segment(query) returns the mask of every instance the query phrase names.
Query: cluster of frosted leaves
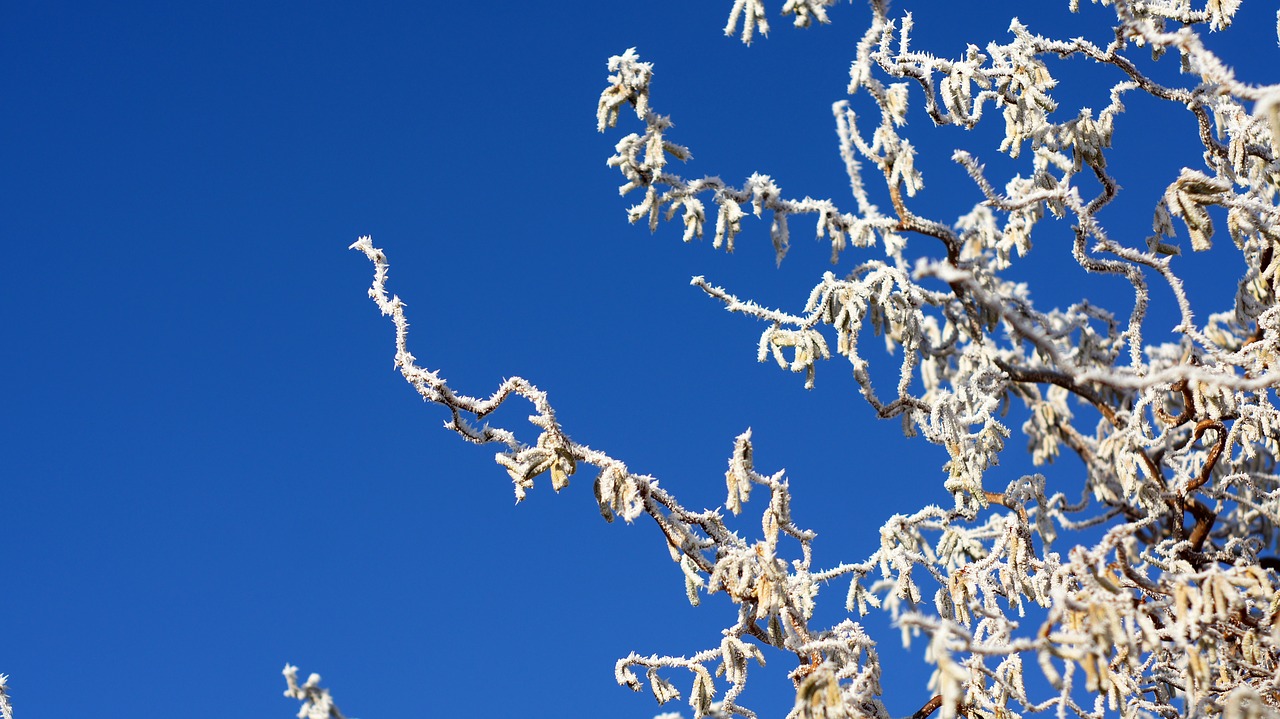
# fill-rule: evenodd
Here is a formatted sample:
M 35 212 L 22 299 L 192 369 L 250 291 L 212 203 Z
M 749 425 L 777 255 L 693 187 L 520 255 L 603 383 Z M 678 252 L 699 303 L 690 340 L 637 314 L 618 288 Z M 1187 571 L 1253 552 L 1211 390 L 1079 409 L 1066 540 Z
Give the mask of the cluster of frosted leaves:
M 366 236 L 353 245 L 376 265 L 371 297 L 396 326 L 396 366 L 423 397 L 449 410 L 446 426 L 471 442 L 502 447 L 497 456 L 521 500 L 543 475 L 557 492 L 589 465 L 602 517 L 655 521 L 695 605 L 704 593 L 725 593 L 738 608 L 719 645 L 684 656 L 630 654 L 616 664 L 618 682 L 666 702 L 685 700 L 697 716 L 756 716 L 739 702 L 750 667 L 776 655 L 797 657 L 793 717 L 885 717 L 876 644 L 853 618 L 825 628 L 810 625 L 819 588 L 843 577 L 849 613 L 889 612 L 909 638 L 924 636 L 933 670 L 916 716 L 1006 717 L 1048 711 L 1064 716 L 1271 716 L 1280 714 L 1280 598 L 1272 555 L 1280 538 L 1280 415 L 1272 401 L 1280 379 L 1280 208 L 1280 87 L 1243 84 L 1202 42 L 1196 28 L 1227 29 L 1239 4 L 1231 0 L 1111 2 L 1116 22 L 1098 34 L 1105 42 L 1047 39 L 1014 20 L 1008 42 L 968 47 L 954 60 L 911 49 L 912 16 L 890 17 L 886 2 L 871 1 L 871 24 L 858 43 L 846 100 L 833 105 L 834 120 L 854 202 L 847 212 L 830 200 L 788 199 L 770 175 L 754 174 L 737 188 L 712 175 L 692 180 L 672 171 L 692 153 L 669 138 L 674 124 L 649 106 L 654 69 L 633 50 L 612 58 L 597 117 L 602 132 L 633 111 L 644 130 L 623 136 L 608 162 L 623 175 L 622 194 L 640 194 L 628 217 L 654 229 L 680 215 L 685 241 L 703 237 L 714 215 L 713 245 L 730 250 L 753 216 L 766 220 L 779 262 L 789 249 L 791 226 L 804 214 L 838 261 L 847 250 L 859 254 L 854 270 L 825 273 L 796 313 L 768 309 L 697 276 L 692 282 L 731 311 L 764 321 L 758 355 L 814 382 L 819 361 L 843 356 L 870 407 L 949 453 L 942 480 L 955 504 L 895 516 L 880 529 L 880 549 L 863 561 L 822 569 L 811 567 L 813 533 L 792 523 L 787 479 L 755 471 L 749 430 L 734 441 L 723 510 L 692 511 L 655 480 L 568 436 L 545 393 L 519 376 L 505 381 L 488 398 L 462 395 L 408 352 L 405 305 L 386 291 L 388 261 Z M 1188 141 L 1202 144 L 1204 165 L 1168 178 L 1150 237 L 1134 246 L 1111 239 L 1096 216 L 1120 191 L 1105 162 L 1128 93 L 1144 93 L 1190 113 Z M 936 124 L 973 128 L 993 109 L 1004 120 L 1005 138 L 994 151 L 1025 162 L 1028 170 L 996 188 L 976 156 L 954 154 L 986 200 L 955 221 L 929 219 L 912 202 L 925 185 L 914 148 L 900 132 L 913 96 Z M 1048 213 L 1072 223 L 1071 257 L 1087 272 L 1111 275 L 1132 293 L 1133 307 L 1126 318 L 1084 301 L 1064 309 L 1037 310 L 1026 287 L 1001 276 L 1032 249 L 1036 226 Z M 1223 222 L 1246 267 L 1233 307 L 1198 323 L 1171 263 L 1184 230 L 1193 251 L 1208 248 Z M 1020 428 L 1037 466 L 1074 453 L 1085 467 L 1084 493 L 1071 500 L 1041 473 L 991 488 L 983 480 L 1012 436 L 1004 411 L 1015 404 L 1027 418 Z M 1054 62 L 1101 62 L 1117 76 L 1107 107 L 1064 112 L 1054 98 Z M 1143 343 L 1151 281 L 1166 285 L 1177 303 L 1179 342 Z M 751 544 L 730 529 L 725 513 L 739 515 L 754 489 L 763 494 L 762 539 Z M 531 404 L 532 443 L 487 419 L 514 395 Z M 893 388 L 872 385 L 866 330 L 879 336 L 900 368 Z M 761 0 L 735 0 L 727 32 L 767 33 Z M 1142 73 L 1133 53 L 1179 64 L 1186 82 L 1169 87 Z M 827 21 L 829 2 L 788 0 L 783 8 L 800 25 Z M 869 200 L 863 170 L 880 175 L 893 207 L 883 211 Z M 1033 696 L 1023 679 L 1033 669 L 1053 689 Z M 869 136 L 853 108 L 871 107 Z
M 300 685 L 297 680 L 298 667 L 286 663 L 282 673 L 288 685 L 283 695 L 298 700 L 302 703 L 296 715 L 298 719 L 345 719 L 343 715 L 334 703 L 329 690 L 320 686 L 321 676 L 315 673 L 310 674 L 307 680 Z
M 13 716 L 11 703 L 10 703 L 7 691 L 7 675 L 0 674 L 0 719 L 12 719 Z

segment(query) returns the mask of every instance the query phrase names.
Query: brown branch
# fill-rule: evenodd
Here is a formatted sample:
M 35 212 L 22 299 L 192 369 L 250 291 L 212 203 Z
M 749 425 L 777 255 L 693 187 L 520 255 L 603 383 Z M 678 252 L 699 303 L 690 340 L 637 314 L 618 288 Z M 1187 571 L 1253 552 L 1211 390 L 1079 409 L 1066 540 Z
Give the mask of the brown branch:
M 1193 552 L 1200 553 L 1216 521 L 1217 513 L 1193 496 L 1194 492 L 1208 482 L 1212 471 L 1225 447 L 1226 439 L 1226 431 L 1222 422 L 1214 419 L 1204 419 L 1196 425 L 1192 441 L 1200 440 L 1204 432 L 1211 429 L 1217 433 L 1216 440 L 1208 455 L 1200 472 L 1184 491 L 1179 493 L 1176 502 L 1179 508 L 1177 526 L 1180 538 L 1184 530 L 1181 523 L 1181 517 L 1188 512 L 1195 518 L 1196 522 L 1187 538 Z
M 890 194 L 891 202 L 898 217 L 898 223 L 895 229 L 900 232 L 914 232 L 940 240 L 946 248 L 948 262 L 954 267 L 959 267 L 961 246 L 959 237 L 948 227 L 939 223 L 921 219 L 907 208 L 901 194 L 900 182 L 891 182 L 892 174 L 892 164 L 886 159 L 881 165 Z M 975 342 L 982 343 L 984 334 L 981 330 L 980 316 L 971 298 L 965 293 L 963 284 L 957 281 L 947 283 L 965 311 L 969 321 L 970 332 Z
M 1169 415 L 1162 406 L 1157 406 L 1154 411 L 1158 418 L 1170 428 L 1176 428 L 1190 420 L 1194 407 L 1193 396 L 1186 380 L 1182 379 L 1174 383 L 1171 387 L 1171 391 L 1180 392 L 1183 398 L 1183 406 L 1181 412 L 1175 416 Z
M 1085 444 L 1084 439 L 1079 432 L 1073 426 L 1068 423 L 1064 423 L 1056 427 L 1064 443 L 1078 455 L 1085 464 L 1086 468 L 1092 465 L 1094 458 L 1093 454 L 1089 447 Z
M 1114 428 L 1120 429 L 1119 420 L 1114 410 L 1089 388 L 1081 386 L 1070 376 L 1050 370 L 1033 370 L 1014 366 L 997 358 L 994 363 L 1014 381 L 1021 382 L 1046 383 L 1062 387 L 1091 403 Z M 1172 512 L 1170 527 L 1176 537 L 1181 538 L 1185 534 L 1181 521 L 1186 509 L 1176 499 L 1168 498 L 1167 503 Z M 1157 462 L 1144 451 L 1138 449 L 1137 453 L 1142 460 L 1153 480 L 1164 483 L 1164 477 Z M 1091 458 L 1084 457 L 1083 442 L 1079 442 L 1081 449 L 1074 448 L 1089 465 Z M 1064 431 L 1064 438 L 1068 436 Z
M 941 695 L 934 695 L 928 702 L 912 715 L 911 719 L 926 719 L 943 704 Z
M 1194 439 L 1199 440 L 1205 431 L 1211 429 L 1215 430 L 1217 434 L 1217 440 L 1209 452 L 1205 463 L 1195 481 L 1187 486 L 1187 493 L 1192 492 L 1207 483 L 1214 467 L 1225 447 L 1227 433 L 1221 421 L 1210 419 L 1204 419 L 1197 424 L 1194 434 Z
M 1130 562 L 1123 544 L 1116 544 L 1116 553 L 1120 570 L 1127 578 L 1140 588 L 1149 593 L 1156 594 L 1169 595 L 1170 593 L 1148 578 L 1138 573 Z
M 998 504 L 1016 512 L 1021 520 L 1024 524 L 1028 523 L 1028 515 L 1024 506 L 1010 501 L 1006 494 L 987 491 L 984 493 L 987 500 L 992 503 Z
M 1268 270 L 1273 259 L 1273 246 L 1269 245 L 1264 248 L 1259 257 L 1258 277 Z M 1255 322 L 1255 330 L 1253 334 L 1243 345 L 1246 346 L 1261 341 L 1264 337 L 1264 329 L 1260 323 Z
M 1080 385 L 1071 377 L 1062 373 L 1050 370 L 1021 368 L 1010 364 L 1000 359 L 996 359 L 995 364 L 1013 380 L 1017 382 L 1046 383 L 1062 387 L 1091 403 L 1108 421 L 1114 427 L 1119 428 L 1119 423 L 1114 410 L 1103 401 L 1101 397 L 1088 388 Z
M 1200 552 L 1216 520 L 1217 514 L 1206 505 L 1194 497 L 1185 503 L 1187 510 L 1196 518 L 1196 522 L 1188 538 L 1194 551 Z

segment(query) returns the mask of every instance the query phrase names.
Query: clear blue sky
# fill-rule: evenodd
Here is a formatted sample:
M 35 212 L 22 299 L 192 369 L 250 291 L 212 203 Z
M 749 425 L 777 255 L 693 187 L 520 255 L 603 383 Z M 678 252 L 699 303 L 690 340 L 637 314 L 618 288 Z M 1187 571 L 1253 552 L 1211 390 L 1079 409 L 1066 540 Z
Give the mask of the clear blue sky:
M 631 651 L 680 655 L 715 645 L 734 614 L 721 596 L 689 608 L 679 573 L 650 522 L 608 525 L 598 517 L 586 474 L 558 497 L 543 482 L 519 508 L 491 449 L 466 445 L 441 428 L 444 412 L 423 404 L 392 368 L 392 330 L 365 295 L 372 267 L 346 245 L 368 233 L 392 260 L 392 289 L 409 303 L 413 351 L 465 393 L 486 395 L 504 377 L 519 373 L 548 391 L 571 435 L 657 477 L 692 506 L 723 502 L 723 472 L 735 435 L 753 426 L 761 470 L 789 469 L 798 524 L 818 530 L 817 565 L 868 555 L 887 516 L 950 500 L 942 489 L 941 450 L 901 438 L 897 423 L 874 423 L 842 360 L 819 366 L 817 389 L 754 358 L 759 325 L 728 314 L 687 284 L 695 273 L 769 305 L 798 310 L 830 254 L 796 221 L 791 256 L 776 269 L 764 222 L 747 220 L 734 256 L 679 242 L 679 227 L 629 227 L 606 157 L 635 120 L 601 137 L 593 130 L 608 57 L 634 45 L 656 68 L 652 105 L 677 123 L 671 138 L 693 149 L 688 175 L 718 174 L 735 184 L 754 171 L 770 173 L 790 196 L 829 197 L 852 209 L 830 116 L 868 12 L 861 3 L 833 8 L 834 25 L 801 32 L 772 16 L 773 33 L 748 48 L 721 35 L 729 2 L 403 3 L 13 2 L 0 8 L 0 229 L 7 249 L 0 270 L 4 341 L 0 354 L 0 661 L 20 717 L 291 717 L 297 704 L 281 697 L 285 661 L 322 673 L 347 714 L 365 719 L 423 716 L 653 716 L 656 704 L 613 684 L 613 661 Z M 918 2 L 916 47 L 955 57 L 967 42 L 1003 41 L 1015 13 L 1037 33 L 1106 38 L 1110 9 L 1088 4 L 1073 18 L 1062 3 L 983 2 L 977 16 Z M 1119 176 L 1136 209 L 1107 218 L 1138 241 L 1149 231 L 1151 203 L 1183 163 L 1196 163 L 1189 113 L 1135 100 L 1148 119 L 1122 117 L 1115 142 L 1146 162 Z M 978 198 L 947 158 L 960 136 L 912 116 L 927 189 L 917 203 L 951 219 Z M 1124 290 L 1075 271 L 1063 242 L 1044 239 L 1027 271 L 1046 305 Z M 1247 2 L 1227 47 L 1238 63 L 1253 53 L 1246 80 L 1275 81 L 1274 4 Z M 897 634 L 874 619 L 889 666 L 886 702 L 897 715 L 923 704 L 927 672 L 901 658 Z M 1224 310 L 1240 271 L 1224 236 L 1225 251 L 1198 257 L 1191 293 Z M 780 717 L 791 703 L 788 656 L 774 652 L 746 704 Z M 1073 104 L 1105 105 L 1109 77 L 1077 64 L 1053 66 Z M 1016 433 L 1005 464 L 990 475 L 1000 485 L 1026 470 Z M 838 621 L 847 585 L 837 583 L 819 599 L 822 615 Z M 498 420 L 522 425 L 525 408 L 512 406 Z M 1066 461 L 1051 470 L 1069 479 L 1080 467 Z M 1000 168 L 992 145 L 971 147 Z M 749 504 L 743 531 L 759 527 Z

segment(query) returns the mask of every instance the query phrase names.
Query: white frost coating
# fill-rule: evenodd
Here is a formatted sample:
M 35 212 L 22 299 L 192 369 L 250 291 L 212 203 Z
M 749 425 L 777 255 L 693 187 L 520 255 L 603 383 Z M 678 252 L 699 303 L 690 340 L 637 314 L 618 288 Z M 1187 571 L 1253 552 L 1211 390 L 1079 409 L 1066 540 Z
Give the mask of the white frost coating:
M 288 684 L 284 696 L 300 700 L 301 706 L 296 716 L 300 719 L 346 719 L 333 702 L 328 690 L 318 686 L 321 679 L 319 674 L 311 673 L 306 682 L 300 685 L 297 681 L 298 667 L 286 664 L 282 672 Z
M 13 719 L 12 707 L 7 692 L 7 675 L 0 674 L 0 719 Z
M 891 18 L 885 0 L 871 0 L 871 24 L 858 42 L 846 99 L 832 108 L 854 204 L 851 212 L 826 199 L 789 199 L 772 176 L 756 172 L 736 188 L 713 175 L 690 180 L 672 171 L 671 159 L 690 161 L 690 150 L 671 141 L 673 122 L 649 107 L 654 68 L 631 50 L 613 59 L 596 114 L 600 130 L 615 126 L 629 104 L 644 128 L 620 138 L 608 163 L 622 174 L 621 194 L 642 193 L 627 217 L 654 230 L 680 212 L 683 240 L 702 238 L 708 217 L 715 215 L 714 246 L 732 250 L 737 237 L 754 235 L 752 216 L 766 221 L 778 261 L 787 253 L 796 215 L 811 215 L 835 262 L 856 251 L 856 265 L 823 275 L 795 312 L 769 309 L 698 277 L 692 282 L 730 311 L 763 321 L 758 357 L 815 381 L 817 364 L 838 355 L 847 359 L 862 396 L 878 414 L 946 450 L 949 459 L 936 479 L 954 496 L 952 508 L 931 506 L 893 517 L 879 531 L 879 549 L 862 561 L 819 570 L 811 565 L 814 534 L 792 522 L 788 479 L 756 471 L 749 429 L 734 440 L 722 510 L 690 511 L 651 477 L 568 437 L 545 393 L 519 376 L 506 380 L 487 399 L 461 395 L 409 353 L 404 303 L 387 293 L 387 259 L 367 236 L 353 244 L 376 265 L 371 297 L 396 326 L 396 367 L 424 398 L 449 410 L 447 427 L 474 444 L 495 443 L 520 501 L 544 473 L 558 491 L 586 464 L 599 470 L 593 488 L 604 519 L 650 517 L 659 527 L 694 605 L 703 593 L 725 593 L 739 607 L 718 645 L 684 656 L 630 654 L 616 663 L 616 680 L 663 703 L 684 699 L 697 716 L 756 716 L 739 702 L 752 662 L 796 660 L 792 717 L 885 717 L 876 645 L 853 619 L 814 627 L 813 610 L 824 585 L 843 579 L 848 612 L 888 611 L 909 637 L 922 637 L 933 675 L 919 678 L 916 716 L 1014 717 L 1042 712 L 1085 717 L 1280 716 L 1280 597 L 1275 556 L 1280 538 L 1280 415 L 1273 401 L 1280 382 L 1280 142 L 1280 87 L 1243 84 L 1201 41 L 1199 32 L 1229 30 L 1239 0 L 1100 0 L 1115 16 L 1090 39 L 1052 40 L 1013 20 L 1006 41 L 966 45 L 953 60 L 912 47 L 909 33 L 929 16 Z M 1204 164 L 1161 180 L 1149 238 L 1110 238 L 1098 216 L 1121 192 L 1106 162 L 1128 93 L 1145 93 L 1186 118 L 1187 140 L 1203 147 Z M 1021 174 L 998 181 L 967 151 L 953 154 L 985 199 L 957 220 L 929 219 L 914 147 L 900 132 L 913 101 L 937 124 L 973 128 L 995 107 L 1006 133 L 994 150 L 1026 165 Z M 1070 256 L 1084 271 L 1111 275 L 1132 293 L 1126 317 L 1082 300 L 1064 309 L 1038 310 L 1029 288 L 1002 275 L 1032 250 Z M 1192 307 L 1174 267 L 1188 273 L 1223 227 L 1246 267 L 1232 307 L 1216 313 Z M 1115 77 L 1105 108 L 1062 108 L 1054 97 L 1062 62 L 1098 63 Z M 1154 282 L 1165 286 L 1178 305 L 1177 341 L 1154 344 L 1142 339 Z M 1032 459 L 1046 473 L 996 481 L 989 475 L 1014 435 L 1020 427 Z M 525 443 L 510 429 L 482 423 L 513 395 L 530 402 L 536 441 Z M 762 0 L 734 0 L 726 30 L 748 42 L 768 29 Z M 899 369 L 889 389 L 872 383 L 867 333 L 878 335 Z M 1038 223 L 1048 214 L 1069 221 L 1075 238 L 1068 248 L 1034 246 Z M 829 0 L 787 0 L 781 9 L 800 26 L 828 22 Z M 728 527 L 756 491 L 764 538 L 751 544 Z M 1147 53 L 1184 71 L 1177 86 L 1158 83 L 1133 58 Z M 867 175 L 883 180 L 892 206 L 884 212 L 868 200 Z M 1032 695 L 1023 680 L 1025 671 L 1043 673 L 1050 688 Z M 1083 467 L 1085 492 L 1075 500 L 1054 489 L 1064 480 L 1077 485 Z M 1187 254 L 1176 238 L 1179 224 L 1189 239 Z M 1064 453 L 1078 458 L 1049 472 Z

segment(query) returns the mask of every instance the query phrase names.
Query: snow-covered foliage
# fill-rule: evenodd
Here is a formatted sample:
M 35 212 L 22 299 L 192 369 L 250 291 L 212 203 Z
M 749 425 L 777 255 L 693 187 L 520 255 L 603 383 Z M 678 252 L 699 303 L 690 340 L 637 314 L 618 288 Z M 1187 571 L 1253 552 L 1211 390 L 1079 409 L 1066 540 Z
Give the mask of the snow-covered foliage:
M 640 200 L 627 213 L 656 231 L 679 213 L 685 241 L 708 234 L 725 250 L 753 232 L 748 216 L 764 219 L 779 262 L 802 221 L 831 246 L 833 260 L 856 253 L 853 269 L 826 273 L 794 314 L 770 310 L 697 277 L 692 282 L 728 309 L 764 322 L 758 356 L 814 380 L 819 362 L 844 356 L 871 408 L 949 453 L 941 481 L 955 499 L 951 508 L 931 506 L 895 516 L 880 529 L 880 548 L 864 560 L 821 569 L 811 563 L 814 534 L 792 519 L 787 480 L 756 470 L 749 430 L 737 438 L 728 464 L 725 512 L 689 510 L 653 478 L 569 437 L 545 393 L 523 378 L 506 379 L 488 398 L 462 395 L 410 354 L 404 303 L 387 291 L 388 260 L 367 236 L 354 243 L 376 266 L 371 296 L 396 327 L 396 365 L 421 396 L 449 410 L 448 427 L 472 443 L 494 444 L 521 500 L 543 474 L 557 492 L 587 466 L 595 470 L 594 492 L 605 520 L 654 520 L 683 572 L 689 600 L 723 592 L 739 607 L 720 644 L 686 656 L 630 655 L 616 663 L 617 682 L 665 702 L 686 700 L 695 716 L 756 716 L 739 702 L 753 665 L 795 657 L 793 718 L 885 717 L 876 647 L 857 619 L 871 611 L 889 611 L 907 635 L 924 636 L 934 671 L 916 716 L 1014 717 L 1041 712 L 1085 716 L 1280 716 L 1280 475 L 1280 417 L 1274 398 L 1280 383 L 1280 87 L 1244 84 L 1202 41 L 1200 32 L 1230 26 L 1240 0 L 1106 0 L 1116 18 L 1091 40 L 1045 38 L 1014 19 L 1008 42 L 971 45 L 953 60 L 911 48 L 912 14 L 892 16 L 885 0 L 871 0 L 871 24 L 857 44 L 846 100 L 832 108 L 854 206 L 809 198 L 789 199 L 769 175 L 755 173 L 737 188 L 714 176 L 686 178 L 673 171 L 691 152 L 671 139 L 672 122 L 650 108 L 658 72 L 632 49 L 612 59 L 596 117 L 603 132 L 633 115 L 644 127 L 620 139 L 610 163 Z M 1120 191 L 1106 163 L 1125 95 L 1143 93 L 1189 112 L 1204 164 L 1168 178 L 1149 239 L 1133 242 L 1109 237 L 1098 217 Z M 954 157 L 986 199 L 956 221 L 933 217 L 913 200 L 925 183 L 902 127 L 913 100 L 938 124 L 973 128 L 995 111 L 1004 122 L 1004 138 L 992 151 L 1026 163 L 1026 171 L 997 186 L 978 157 L 959 151 Z M 1117 276 L 1133 297 L 1127 318 L 1084 301 L 1063 309 L 1038 309 L 1026 287 L 1004 277 L 1032 248 L 1036 224 L 1048 214 L 1068 220 L 1075 236 L 1069 255 L 1086 271 Z M 1247 266 L 1232 307 L 1198 316 L 1170 264 L 1184 230 L 1192 252 L 1207 249 L 1222 226 Z M 1060 115 L 1052 63 L 1073 58 L 1091 60 L 1115 74 L 1108 106 Z M 984 478 L 1013 437 L 1001 411 L 1021 404 L 1029 453 L 1045 470 L 993 488 Z M 1153 282 L 1168 286 L 1180 316 L 1174 343 L 1145 344 L 1143 334 Z M 726 31 L 748 41 L 769 31 L 762 0 L 734 0 Z M 873 385 L 865 331 L 882 335 L 901 362 L 894 387 Z M 532 404 L 536 443 L 488 420 L 513 395 Z M 1047 466 L 1064 453 L 1076 454 L 1086 469 L 1083 497 L 1067 498 Z M 839 579 L 850 616 L 831 627 L 813 623 L 814 597 Z M 831 0 L 787 0 L 782 9 L 799 26 L 828 22 Z M 764 538 L 750 544 L 729 528 L 755 491 Z M 1132 58 L 1144 53 L 1181 68 L 1181 83 L 1162 85 Z M 317 717 L 328 695 L 288 674 L 290 691 Z M 891 208 L 871 203 L 868 174 L 885 183 Z M 1042 673 L 1039 694 L 1023 680 Z
M 298 667 L 287 664 L 282 673 L 288 685 L 283 695 L 300 701 L 301 705 L 297 715 L 298 719 L 345 719 L 333 701 L 328 690 L 320 687 L 321 676 L 314 673 L 310 674 L 306 682 L 300 685 L 297 681 Z
M 7 692 L 7 675 L 0 674 L 0 719 L 12 719 L 13 715 Z

